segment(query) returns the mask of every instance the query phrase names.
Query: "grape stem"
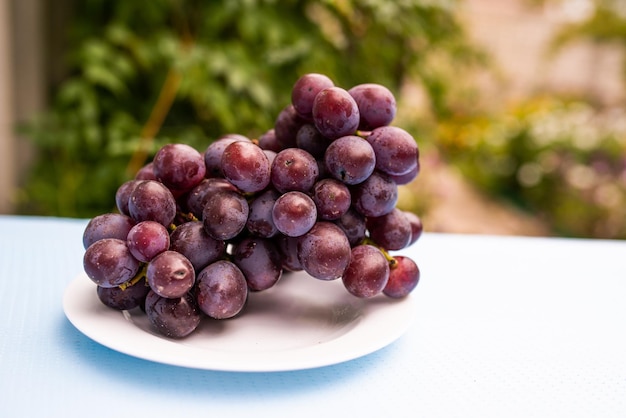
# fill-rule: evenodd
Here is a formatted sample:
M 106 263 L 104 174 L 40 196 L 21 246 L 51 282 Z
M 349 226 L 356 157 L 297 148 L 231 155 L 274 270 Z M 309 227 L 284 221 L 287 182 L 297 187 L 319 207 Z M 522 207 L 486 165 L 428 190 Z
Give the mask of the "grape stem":
M 147 263 L 143 263 L 137 274 L 131 279 L 124 283 L 118 286 L 123 291 L 130 287 L 134 285 L 146 277 L 147 265 Z
M 390 269 L 395 269 L 398 265 L 398 263 L 396 259 L 384 248 L 380 246 L 370 238 L 366 237 L 363 242 L 364 245 L 370 245 L 374 246 L 380 250 L 388 262 L 389 264 Z

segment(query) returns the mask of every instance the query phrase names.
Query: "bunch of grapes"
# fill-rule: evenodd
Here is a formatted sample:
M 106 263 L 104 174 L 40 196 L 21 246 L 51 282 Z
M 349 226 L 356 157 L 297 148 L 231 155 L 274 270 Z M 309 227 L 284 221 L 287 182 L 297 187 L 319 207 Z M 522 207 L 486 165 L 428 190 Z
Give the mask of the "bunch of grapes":
M 133 178 L 120 186 L 115 194 L 116 212 L 99 215 L 89 221 L 83 235 L 85 273 L 97 286 L 98 298 L 106 305 L 117 310 L 143 309 L 157 331 L 168 337 L 181 338 L 193 333 L 203 317 L 222 319 L 235 317 L 243 311 L 250 292 L 260 292 L 275 286 L 286 272 L 303 271 L 317 280 L 342 280 L 346 290 L 355 297 L 370 298 L 381 293 L 391 298 L 403 298 L 416 287 L 421 272 L 410 257 L 389 254 L 413 244 L 423 232 L 419 216 L 397 209 L 398 185 L 412 181 L 419 173 L 419 150 L 414 138 L 403 129 L 390 125 L 396 114 L 396 99 L 386 87 L 378 84 L 362 84 L 346 90 L 336 86 L 328 76 L 314 73 L 301 76 L 293 86 L 291 103 L 280 112 L 273 127 L 255 140 L 236 134 L 225 135 L 211 143 L 203 153 L 183 143 L 166 144 Z

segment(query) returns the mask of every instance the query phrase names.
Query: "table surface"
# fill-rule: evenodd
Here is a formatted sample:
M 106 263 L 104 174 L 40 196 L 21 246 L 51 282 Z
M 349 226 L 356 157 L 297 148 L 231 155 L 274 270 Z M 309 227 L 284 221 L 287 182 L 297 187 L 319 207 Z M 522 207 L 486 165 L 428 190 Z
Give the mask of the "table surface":
M 425 233 L 415 245 L 404 252 L 419 262 L 423 278 L 411 297 L 416 298 L 417 312 L 411 327 L 400 339 L 375 353 L 340 364 L 302 371 L 263 373 L 216 372 L 163 365 L 121 354 L 86 338 L 66 318 L 61 304 L 65 287 L 82 272 L 82 234 L 86 220 L 7 216 L 0 217 L 0 417 L 68 416 L 185 416 L 189 413 L 205 416 L 247 417 L 252 416 L 341 416 L 504 417 L 626 417 L 626 242 L 572 239 L 486 236 Z

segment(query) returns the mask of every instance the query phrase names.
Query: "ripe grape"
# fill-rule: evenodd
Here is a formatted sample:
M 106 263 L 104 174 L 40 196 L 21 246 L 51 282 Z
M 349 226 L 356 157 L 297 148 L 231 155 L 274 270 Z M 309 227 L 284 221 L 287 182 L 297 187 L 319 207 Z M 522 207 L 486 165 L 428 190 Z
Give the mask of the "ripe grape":
M 169 227 L 175 219 L 177 207 L 175 199 L 170 190 L 163 184 L 153 180 L 145 180 L 138 184 L 130 194 L 128 207 L 130 216 L 137 222 L 149 220 L 156 221 L 167 227 Z
M 118 187 L 115 197 L 116 206 L 120 213 L 125 215 L 129 215 L 129 211 L 128 207 L 129 203 L 129 198 L 136 185 L 140 183 L 143 180 L 134 179 L 132 180 L 128 180 Z
M 385 126 L 374 129 L 366 138 L 372 146 L 376 155 L 376 169 L 391 175 L 400 176 L 406 174 L 415 169 L 418 163 L 419 153 L 417 145 L 413 137 L 407 132 L 399 127 L 391 126 Z
M 420 217 L 416 214 L 412 212 L 406 211 L 405 215 L 409 221 L 411 228 L 411 239 L 409 245 L 413 244 L 421 237 L 423 230 L 423 224 Z
M 191 289 L 195 282 L 195 272 L 192 264 L 186 257 L 179 253 L 174 251 L 165 251 L 154 258 L 148 263 L 146 273 L 147 282 L 152 290 L 160 296 L 167 298 L 177 298 L 181 297 Z
M 325 220 L 333 220 L 338 219 L 349 210 L 351 203 L 351 196 L 348 187 L 343 183 L 337 180 L 330 178 L 320 180 L 316 183 L 313 189 L 312 197 L 316 207 L 319 218 Z
M 257 145 L 251 142 L 241 141 L 235 141 L 226 147 L 223 152 L 221 161 L 221 165 L 224 177 L 244 192 L 257 192 L 266 188 L 270 182 L 270 163 L 267 157 L 261 148 Z
M 389 212 L 395 207 L 398 197 L 398 189 L 397 184 L 386 175 L 375 171 L 366 181 L 357 185 L 351 190 L 354 208 L 365 216 L 372 217 L 381 216 Z
M 352 207 L 337 220 L 333 222 L 342 229 L 346 235 L 352 247 L 360 243 L 365 239 L 367 230 L 366 223 L 366 218 Z
M 247 230 L 252 234 L 258 236 L 268 238 L 275 236 L 278 232 L 278 230 L 274 223 L 272 214 L 275 203 L 281 194 L 273 189 L 269 189 L 254 198 L 249 205 L 249 214 L 246 225 Z
M 375 168 L 376 162 L 376 156 L 373 148 L 368 142 L 358 136 L 348 135 L 337 139 L 330 144 L 325 152 L 324 159 L 327 170 L 333 177 L 349 185 L 353 185 L 361 183 L 370 177 Z
M 145 279 L 141 279 L 140 281 L 130 286 L 124 287 L 107 287 L 97 286 L 97 295 L 100 301 L 107 306 L 113 309 L 120 310 L 129 310 L 143 306 L 147 295 L 150 290 L 149 286 L 146 284 Z
M 206 171 L 205 176 L 209 178 L 218 177 L 223 177 L 221 162 L 224 151 L 227 146 L 236 141 L 236 138 L 227 137 L 223 137 L 211 143 L 204 152 L 204 156 Z
M 359 109 L 360 117 L 359 129 L 369 131 L 378 127 L 389 125 L 395 117 L 396 111 L 396 102 L 393 93 L 383 85 L 372 83 L 368 83 L 355 86 L 348 90 L 350 94 L 355 100 Z
M 278 152 L 283 149 L 282 148 L 276 137 L 275 130 L 276 129 L 272 128 L 266 131 L 266 132 L 259 136 L 258 140 L 258 144 L 263 150 L 267 150 L 271 151 Z
M 151 161 L 139 169 L 136 174 L 135 177 L 136 180 L 157 180 L 157 178 L 154 172 L 154 165 L 152 161 Z
M 301 271 L 303 268 L 298 258 L 298 252 L 297 248 L 298 244 L 298 237 L 291 237 L 280 234 L 274 240 L 281 257 L 282 268 L 288 271 Z
M 258 237 L 248 237 L 237 243 L 233 250 L 232 258 L 234 262 L 241 270 L 245 277 L 249 288 L 254 291 L 261 291 L 270 288 L 276 284 L 282 275 L 282 264 L 277 249 L 270 240 Z
M 189 190 L 199 183 L 205 177 L 206 169 L 203 155 L 199 153 L 196 149 L 188 145 L 179 143 L 173 143 L 162 146 L 156 154 L 153 160 L 153 171 L 158 180 L 167 186 L 170 190 L 178 192 L 184 192 Z
M 323 280 L 332 280 L 337 279 L 342 276 L 350 260 L 351 248 L 348 239 L 343 231 L 336 225 L 327 221 L 318 221 L 309 232 L 299 238 L 297 246 L 298 259 L 304 270 L 309 274 L 315 278 Z
M 271 166 L 271 180 L 272 184 L 279 192 L 296 191 L 307 192 L 313 187 L 319 176 L 319 169 L 316 160 L 311 154 L 304 150 L 297 148 L 287 148 L 277 154 Z
M 297 80 L 292 88 L 291 97 L 292 104 L 295 110 L 302 116 L 308 119 L 312 118 L 313 103 L 315 98 L 319 92 L 326 88 L 335 86 L 334 85 L 333 81 L 326 75 L 315 73 L 309 73 L 302 76 Z
M 111 213 L 107 213 L 105 214 L 97 215 L 89 221 L 83 233 L 83 246 L 85 250 L 92 244 L 97 241 L 104 238 L 115 238 L 123 240 L 126 240 L 129 232 L 135 223 L 131 218 L 123 214 Z
M 196 299 L 198 306 L 202 312 L 215 319 L 224 319 L 231 318 L 238 314 L 243 308 L 246 302 L 248 294 L 248 286 L 245 277 L 239 268 L 232 262 L 225 260 L 219 260 L 205 267 L 199 274 L 197 278 L 197 284 Z
M 347 290 L 355 296 L 362 298 L 370 298 L 382 292 L 388 281 L 390 273 L 389 264 L 384 254 L 375 246 L 364 244 L 353 248 L 351 254 L 351 260 L 343 275 L 343 283 Z
M 105 238 L 95 242 L 87 248 L 83 257 L 83 266 L 86 273 L 89 278 L 98 285 L 104 287 L 113 287 L 121 285 L 130 280 L 138 273 L 140 266 L 140 262 L 133 257 L 127 246 L 126 241 L 115 238 Z
M 227 240 L 235 237 L 245 228 L 249 213 L 249 205 L 244 196 L 237 192 L 226 190 L 213 194 L 208 198 L 203 211 L 203 220 L 204 228 L 211 237 L 217 240 Z
M 383 291 L 386 296 L 393 298 L 401 298 L 406 296 L 415 289 L 420 279 L 420 271 L 416 263 L 411 258 L 404 256 L 395 256 L 396 266 L 390 270 L 389 279 Z
M 153 327 L 161 334 L 170 338 L 182 338 L 187 336 L 193 332 L 199 326 L 201 319 L 201 314 L 192 295 L 188 293 L 178 298 L 165 298 L 150 290 L 145 301 L 145 311 L 148 318 Z
M 285 235 L 292 237 L 297 237 L 302 235 L 309 231 L 315 223 L 317 218 L 317 210 L 314 201 L 307 195 L 301 192 L 295 191 L 291 191 L 280 196 L 276 201 L 272 209 L 272 217 L 273 223 L 278 230 Z
M 276 141 L 279 145 L 280 149 L 290 148 L 296 146 L 296 136 L 298 131 L 303 124 L 308 122 L 297 113 L 293 105 L 290 104 L 284 108 L 279 114 L 274 125 L 274 133 Z
M 224 241 L 215 239 L 208 235 L 201 221 L 191 221 L 180 225 L 170 234 L 170 250 L 175 251 L 182 254 L 190 261 L 194 268 L 194 270 L 198 272 L 208 265 L 220 259 L 225 255 L 226 249 L 226 245 Z
M 168 230 L 160 223 L 153 221 L 144 221 L 135 225 L 128 234 L 127 241 L 127 245 L 132 255 L 138 260 L 142 262 L 149 262 L 157 255 L 169 249 L 170 243 L 170 238 Z
M 335 139 L 344 136 L 354 134 L 358 127 L 360 118 L 357 104 L 350 94 L 345 90 L 339 87 L 329 87 L 320 91 L 315 97 L 312 110 L 313 122 L 321 134 L 331 139 Z
M 387 250 L 399 250 L 408 246 L 412 235 L 412 229 L 409 221 L 404 212 L 397 208 L 393 208 L 392 211 L 379 217 L 369 217 L 367 220 L 367 227 L 370 233 L 370 238 L 378 245 Z
M 322 135 L 313 124 L 308 123 L 301 126 L 296 135 L 296 144 L 297 148 L 302 149 L 310 153 L 314 158 L 318 159 L 323 158 L 325 151 L 332 142 L 330 139 Z
M 197 219 L 201 219 L 203 215 L 203 211 L 207 201 L 210 196 L 222 190 L 228 190 L 237 191 L 237 187 L 224 178 L 218 177 L 211 177 L 204 180 L 194 187 L 190 192 L 185 195 L 184 203 L 187 210 L 193 214 Z

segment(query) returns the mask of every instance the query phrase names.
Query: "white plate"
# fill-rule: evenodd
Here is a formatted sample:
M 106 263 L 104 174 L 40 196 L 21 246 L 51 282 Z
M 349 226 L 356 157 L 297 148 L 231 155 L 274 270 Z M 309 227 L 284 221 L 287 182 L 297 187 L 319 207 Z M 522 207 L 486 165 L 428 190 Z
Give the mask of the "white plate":
M 220 321 L 203 318 L 199 328 L 186 338 L 175 340 L 158 335 L 153 331 L 145 314 L 139 310 L 119 312 L 104 306 L 97 297 L 95 284 L 83 274 L 69 284 L 64 295 L 63 305 L 66 316 L 75 327 L 91 339 L 114 350 L 143 359 L 178 366 L 211 370 L 259 372 L 297 370 L 331 365 L 361 357 L 383 348 L 397 339 L 404 333 L 414 318 L 415 306 L 414 298 L 410 296 L 401 300 L 393 300 L 382 295 L 368 300 L 359 299 L 347 293 L 340 280 L 327 282 L 314 279 L 303 273 L 292 273 L 283 277 L 273 288 L 257 293 L 251 293 L 243 314 L 235 318 Z

